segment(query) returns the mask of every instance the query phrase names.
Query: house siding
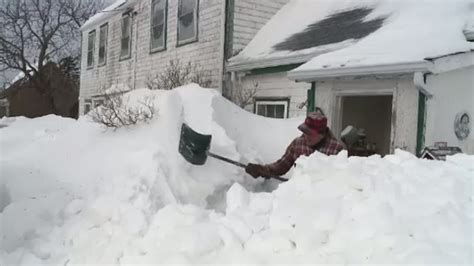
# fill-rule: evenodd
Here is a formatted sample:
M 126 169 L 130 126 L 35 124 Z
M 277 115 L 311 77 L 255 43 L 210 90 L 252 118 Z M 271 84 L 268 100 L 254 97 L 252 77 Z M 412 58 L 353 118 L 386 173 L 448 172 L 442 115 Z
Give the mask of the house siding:
M 342 129 L 338 99 L 338 96 L 345 95 L 349 95 L 353 96 L 358 95 L 392 95 L 392 126 L 390 152 L 392 152 L 396 149 L 402 149 L 410 152 L 415 153 L 416 149 L 417 123 L 418 97 L 418 91 L 415 87 L 412 74 L 398 78 L 387 78 L 383 79 L 372 77 L 361 79 L 335 80 L 329 80 L 317 82 L 316 87 L 316 106 L 321 107 L 328 117 L 328 125 L 332 128 L 334 133 L 339 137 Z
M 145 87 L 148 78 L 165 69 L 171 60 L 178 60 L 184 64 L 190 62 L 199 66 L 212 80 L 211 87 L 222 89 L 222 81 L 221 83 L 224 64 L 224 13 L 225 0 L 199 0 L 198 31 L 198 42 L 177 46 L 177 26 L 178 0 L 168 0 L 166 50 L 150 54 L 150 32 L 151 0 L 140 0 L 134 6 L 134 10 L 138 13 L 133 17 L 132 34 L 131 59 L 120 60 L 121 14 L 117 14 L 108 20 L 109 28 L 107 39 L 107 60 L 106 65 L 97 67 L 98 56 L 99 34 L 96 35 L 94 62 L 94 68 L 87 69 L 87 38 L 90 31 L 95 29 L 98 34 L 101 24 L 82 33 L 82 52 L 80 102 L 80 113 L 83 114 L 84 100 L 100 94 L 101 89 L 106 89 L 115 84 L 123 84 L 132 89 Z M 232 37 L 230 41 L 234 51 L 240 50 L 250 41 L 259 30 L 288 0 L 282 0 L 274 1 L 234 0 L 233 20 L 229 22 L 232 26 Z
M 473 125 L 474 113 L 474 66 L 451 71 L 436 75 L 429 75 L 427 79 L 427 85 L 429 92 L 433 94 L 433 97 L 428 98 L 427 105 L 427 117 L 425 141 L 425 145 L 431 146 L 436 142 L 447 142 L 449 146 L 456 146 L 461 148 L 464 153 L 474 154 L 474 129 Z M 467 112 L 471 118 L 471 126 L 469 136 L 464 140 L 459 140 L 456 136 L 454 130 L 454 123 L 456 116 L 459 112 Z
M 289 117 L 302 116 L 306 115 L 306 106 L 299 108 L 306 101 L 307 95 L 307 90 L 311 88 L 311 85 L 307 83 L 297 83 L 287 78 L 286 72 L 281 72 L 277 73 L 243 76 L 241 80 L 244 88 L 249 89 L 257 86 L 257 89 L 255 97 L 266 98 L 290 98 L 289 109 Z M 253 105 L 248 105 L 245 109 L 251 112 L 254 112 Z
M 133 17 L 132 32 L 131 59 L 120 60 L 121 18 L 123 14 L 118 14 L 109 19 L 109 32 L 107 40 L 107 61 L 105 66 L 97 67 L 98 49 L 98 34 L 96 41 L 95 63 L 93 69 L 87 69 L 86 55 L 82 57 L 81 70 L 80 111 L 82 115 L 84 106 L 84 100 L 100 94 L 101 90 L 116 84 L 123 84 L 132 89 L 146 87 L 147 79 L 165 69 L 171 60 L 178 60 L 183 64 L 190 62 L 199 66 L 203 72 L 208 74 L 212 82 L 211 87 L 219 87 L 219 80 L 223 62 L 221 57 L 222 35 L 221 29 L 223 21 L 223 1 L 217 0 L 199 0 L 198 27 L 198 42 L 177 46 L 177 24 L 178 0 L 168 0 L 168 6 L 166 50 L 158 52 L 150 53 L 150 32 L 151 0 L 141 0 L 134 5 L 134 10 L 138 13 Z M 82 33 L 83 39 L 82 54 L 87 55 L 87 36 L 89 30 Z M 98 30 L 101 25 L 96 25 L 94 29 Z

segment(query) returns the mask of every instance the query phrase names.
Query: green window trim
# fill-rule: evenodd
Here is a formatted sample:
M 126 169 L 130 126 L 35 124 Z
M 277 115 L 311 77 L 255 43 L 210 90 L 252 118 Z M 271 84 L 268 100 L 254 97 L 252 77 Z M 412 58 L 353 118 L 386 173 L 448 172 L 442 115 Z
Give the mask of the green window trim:
M 425 141 L 426 119 L 426 102 L 427 98 L 426 95 L 421 92 L 419 92 L 418 105 L 418 109 L 417 130 L 417 135 L 416 152 L 417 156 L 420 156 L 422 152 L 425 145 Z

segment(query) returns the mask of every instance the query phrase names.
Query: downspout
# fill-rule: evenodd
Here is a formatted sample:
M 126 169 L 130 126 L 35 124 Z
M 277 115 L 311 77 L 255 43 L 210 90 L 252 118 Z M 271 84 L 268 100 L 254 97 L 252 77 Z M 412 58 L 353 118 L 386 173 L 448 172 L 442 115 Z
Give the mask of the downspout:
M 230 0 L 224 0 L 226 1 L 222 1 L 221 18 L 221 35 L 220 33 L 221 38 L 220 57 L 221 63 L 219 67 L 219 82 L 218 80 L 219 86 L 220 93 L 223 94 L 224 86 L 224 77 L 226 73 L 225 72 L 226 57 L 227 39 L 227 11 L 228 1 Z
M 420 156 L 425 146 L 426 122 L 426 117 L 427 113 L 426 106 L 427 100 L 433 97 L 432 93 L 430 93 L 426 84 L 426 78 L 427 74 L 419 72 L 415 72 L 413 80 L 415 87 L 419 92 L 418 97 L 418 110 L 417 127 L 416 156 Z

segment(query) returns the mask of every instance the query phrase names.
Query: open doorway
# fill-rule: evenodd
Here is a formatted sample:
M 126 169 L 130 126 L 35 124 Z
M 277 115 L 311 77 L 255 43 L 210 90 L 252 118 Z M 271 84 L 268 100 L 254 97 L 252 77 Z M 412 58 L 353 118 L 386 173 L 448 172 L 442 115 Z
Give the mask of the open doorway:
M 342 128 L 346 134 L 350 128 L 355 137 L 350 141 L 345 141 L 348 146 L 349 155 L 366 156 L 374 154 L 386 155 L 390 153 L 392 106 L 392 95 L 374 96 L 346 96 L 342 97 L 342 116 L 340 121 L 342 122 Z

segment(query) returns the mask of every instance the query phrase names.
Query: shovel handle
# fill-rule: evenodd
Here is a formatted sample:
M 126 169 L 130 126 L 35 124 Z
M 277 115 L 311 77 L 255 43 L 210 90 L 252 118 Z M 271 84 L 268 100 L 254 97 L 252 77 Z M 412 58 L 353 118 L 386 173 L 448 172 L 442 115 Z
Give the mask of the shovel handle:
M 221 156 L 208 151 L 207 154 L 212 157 L 218 159 L 235 165 L 244 168 L 246 168 L 247 165 Z M 271 177 L 271 178 L 276 179 L 280 181 L 284 182 L 288 181 L 288 179 L 276 176 L 275 177 Z
M 227 158 L 221 156 L 210 152 L 207 152 L 209 156 L 210 156 L 217 159 L 230 163 L 243 168 L 246 168 L 247 165 L 244 164 Z

